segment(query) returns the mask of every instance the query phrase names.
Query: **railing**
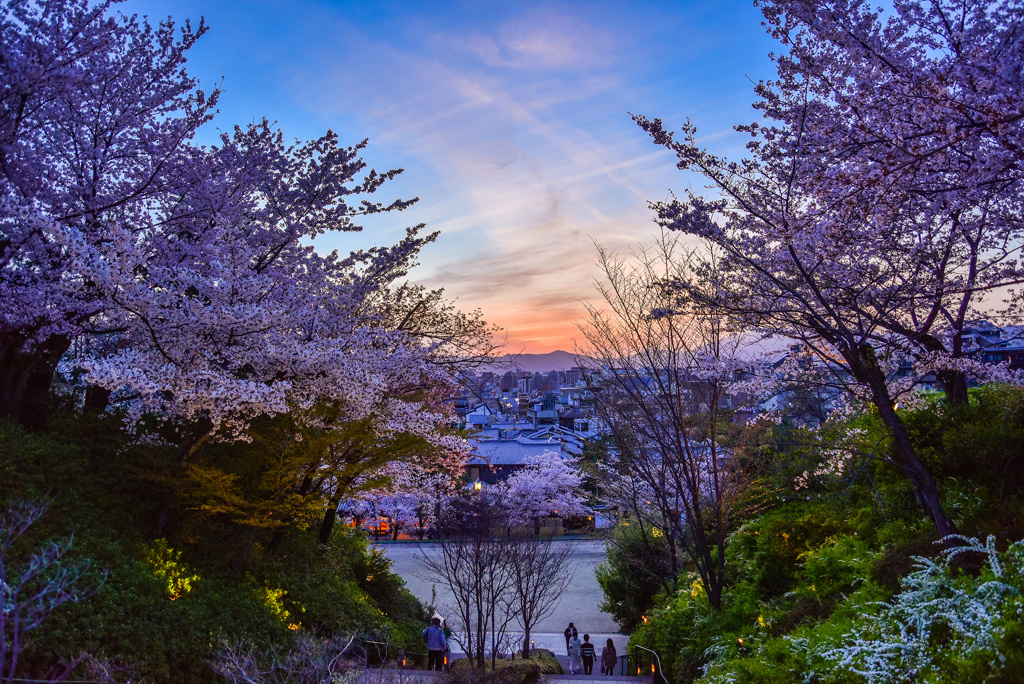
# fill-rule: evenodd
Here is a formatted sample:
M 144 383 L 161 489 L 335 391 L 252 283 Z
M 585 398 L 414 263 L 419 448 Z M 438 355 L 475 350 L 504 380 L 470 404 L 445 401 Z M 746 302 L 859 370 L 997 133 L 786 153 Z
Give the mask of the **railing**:
M 664 676 L 662 666 L 660 662 L 660 658 L 654 650 L 638 645 L 634 645 L 634 649 L 645 651 L 649 653 L 653 656 L 653 660 L 651 662 L 651 667 L 652 681 L 655 674 L 659 675 L 665 684 L 669 684 L 668 679 Z M 636 655 L 637 672 L 638 677 L 641 673 L 639 651 Z

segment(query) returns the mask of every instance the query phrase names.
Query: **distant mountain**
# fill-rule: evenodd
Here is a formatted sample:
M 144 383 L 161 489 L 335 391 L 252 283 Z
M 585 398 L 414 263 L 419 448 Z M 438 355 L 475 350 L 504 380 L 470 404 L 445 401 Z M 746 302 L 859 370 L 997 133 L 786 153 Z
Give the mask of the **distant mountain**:
M 554 370 L 567 370 L 578 365 L 577 362 L 571 354 L 565 351 L 559 350 L 544 354 L 531 354 L 505 355 L 496 362 L 480 369 L 495 372 L 504 372 L 508 370 L 524 370 L 530 372 L 539 372 L 544 373 Z M 590 365 L 596 365 L 592 361 Z

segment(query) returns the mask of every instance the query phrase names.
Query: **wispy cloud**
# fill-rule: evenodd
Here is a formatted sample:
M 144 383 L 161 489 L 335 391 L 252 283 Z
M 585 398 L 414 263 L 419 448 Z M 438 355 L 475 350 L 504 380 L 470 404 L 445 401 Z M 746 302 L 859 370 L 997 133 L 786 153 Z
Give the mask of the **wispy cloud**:
M 664 197 L 670 186 L 686 186 L 689 180 L 674 170 L 671 155 L 653 146 L 629 119 L 635 53 L 643 53 L 642 46 L 627 42 L 606 15 L 595 14 L 583 3 L 554 10 L 527 5 L 499 21 L 448 25 L 444 18 L 417 17 L 414 28 L 400 35 L 378 34 L 339 18 L 331 29 L 333 44 L 320 47 L 292 77 L 297 99 L 326 119 L 355 112 L 376 143 L 397 151 L 407 169 L 405 181 L 423 200 L 408 215 L 442 231 L 442 238 L 424 254 L 417 278 L 428 285 L 445 287 L 466 308 L 481 308 L 488 319 L 509 329 L 512 338 L 536 352 L 567 345 L 574 331 L 571 321 L 584 313 L 579 300 L 592 297 L 596 270 L 593 240 L 614 248 L 626 247 L 654 233 L 646 200 Z M 695 101 L 696 109 L 714 105 Z
M 527 8 L 523 15 L 492 28 L 490 32 L 442 33 L 433 36 L 432 44 L 436 47 L 446 47 L 459 50 L 475 57 L 488 66 L 527 70 L 550 69 L 592 69 L 614 62 L 620 42 L 615 34 L 606 28 L 594 26 L 577 12 L 572 14 L 546 8 Z

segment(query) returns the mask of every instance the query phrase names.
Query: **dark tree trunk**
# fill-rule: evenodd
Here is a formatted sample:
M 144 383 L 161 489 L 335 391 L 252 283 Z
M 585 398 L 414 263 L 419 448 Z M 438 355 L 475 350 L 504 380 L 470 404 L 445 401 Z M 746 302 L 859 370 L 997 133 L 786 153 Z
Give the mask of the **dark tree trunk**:
M 872 399 L 879 411 L 879 416 L 889 430 L 893 440 L 892 451 L 894 459 L 909 481 L 919 502 L 935 525 L 941 538 L 957 533 L 956 528 L 943 509 L 936 482 L 926 467 L 917 457 L 908 432 L 898 414 L 887 385 L 885 375 L 875 359 L 874 350 L 866 343 L 857 349 L 857 358 L 849 360 L 855 376 L 867 386 L 872 394 Z
M 64 336 L 55 336 L 36 346 L 30 351 L 24 351 L 25 340 L 21 335 L 0 334 L 0 417 L 6 418 L 30 428 L 44 427 L 50 412 L 50 393 L 57 364 L 70 346 L 70 339 Z
M 102 412 L 107 408 L 111 391 L 94 385 L 91 385 L 86 388 L 84 403 L 84 409 L 89 412 Z
M 212 436 L 212 423 L 204 418 L 197 422 L 184 424 L 184 436 L 179 451 L 179 457 L 176 468 L 172 472 L 174 478 L 178 481 L 182 480 L 187 469 L 194 460 L 200 449 Z M 175 492 L 169 487 L 161 496 L 157 511 L 154 517 L 153 532 L 153 537 L 158 538 L 167 536 L 172 509 L 176 500 Z
M 341 495 L 337 492 L 330 500 L 323 519 L 318 535 L 318 544 L 322 546 L 328 545 L 337 516 L 337 509 Z M 341 488 L 339 486 L 339 493 Z
M 937 373 L 937 379 L 950 405 L 966 405 L 969 401 L 968 387 L 966 375 L 960 371 L 945 371 Z
M 247 568 L 250 554 L 252 546 L 258 534 L 259 528 L 252 527 L 247 534 L 236 556 L 232 566 L 231 573 L 233 576 L 237 576 Z
M 171 510 L 175 500 L 172 490 L 166 489 L 161 495 L 153 521 L 151 536 L 157 538 L 165 537 L 169 526 Z

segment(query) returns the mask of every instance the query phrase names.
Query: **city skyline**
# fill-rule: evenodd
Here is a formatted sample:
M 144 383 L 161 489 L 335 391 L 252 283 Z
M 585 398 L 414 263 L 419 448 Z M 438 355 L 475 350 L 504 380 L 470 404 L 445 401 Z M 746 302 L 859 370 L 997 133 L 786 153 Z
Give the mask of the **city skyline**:
M 721 153 L 740 157 L 746 138 L 732 131 L 732 125 L 755 120 L 753 83 L 775 73 L 767 54 L 777 46 L 760 27 L 760 14 L 749 2 L 635 3 L 402 3 L 272 2 L 248 4 L 186 0 L 130 0 L 119 10 L 196 24 L 203 16 L 211 30 L 190 53 L 188 69 L 206 89 L 222 84 L 221 113 L 199 141 L 213 144 L 219 131 L 266 117 L 282 129 L 287 139 L 316 137 L 331 127 L 346 145 L 370 138 L 363 158 L 378 171 L 402 167 L 406 172 L 383 189 L 379 201 L 419 196 L 420 202 L 402 213 L 370 218 L 363 233 L 322 237 L 317 249 L 347 251 L 398 241 L 406 226 L 424 223 L 441 238 L 426 249 L 412 279 L 431 287 L 443 287 L 463 310 L 481 309 L 486 319 L 508 331 L 508 352 L 542 353 L 573 348 L 574 320 L 584 314 L 580 300 L 595 298 L 592 282 L 597 275 L 595 243 L 625 251 L 657 234 L 647 203 L 704 183 L 675 169 L 672 155 L 654 146 L 628 113 L 660 117 L 674 130 L 689 117 L 699 128 L 701 141 Z

